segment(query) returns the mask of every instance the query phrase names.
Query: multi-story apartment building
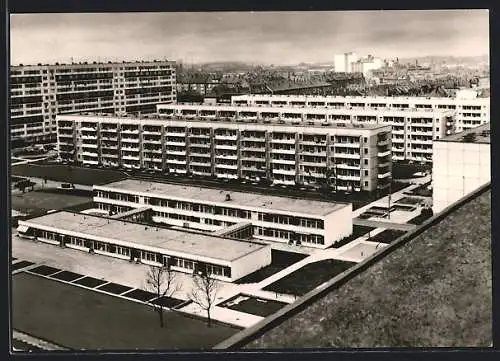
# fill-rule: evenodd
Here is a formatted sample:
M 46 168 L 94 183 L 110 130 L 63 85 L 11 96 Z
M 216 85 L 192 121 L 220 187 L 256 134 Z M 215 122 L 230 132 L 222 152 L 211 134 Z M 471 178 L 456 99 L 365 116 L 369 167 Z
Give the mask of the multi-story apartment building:
M 264 121 L 242 122 L 208 119 L 173 119 L 168 115 L 144 117 L 116 117 L 101 115 L 72 115 L 58 115 L 58 133 L 59 155 L 63 159 L 91 166 L 98 165 L 131 169 L 147 169 L 165 172 L 206 176 L 228 179 L 270 180 L 275 184 L 320 186 L 328 181 L 336 190 L 371 191 L 387 187 L 391 176 L 391 129 L 389 125 L 366 124 L 339 124 L 326 127 L 319 124 L 295 124 L 269 120 Z
M 352 205 L 348 204 L 298 199 L 241 192 L 227 192 L 215 189 L 163 183 L 157 183 L 131 179 L 93 187 L 95 206 L 105 211 L 124 212 L 134 209 L 149 207 L 153 210 L 152 217 L 153 221 L 179 227 L 215 232 L 242 223 L 250 224 L 252 228 L 252 236 L 258 239 L 276 242 L 299 244 L 311 247 L 326 248 L 352 234 Z
M 375 124 L 392 126 L 392 160 L 408 160 L 426 162 L 432 161 L 432 140 L 440 138 L 453 131 L 452 111 L 446 110 L 422 109 L 374 108 L 356 107 L 351 108 L 343 107 L 337 108 L 331 107 L 307 106 L 297 101 L 286 105 L 277 101 L 270 105 L 258 103 L 250 105 L 170 104 L 158 106 L 158 112 L 162 116 L 178 119 L 221 119 L 234 122 L 257 121 L 269 122 L 274 121 L 281 124 L 287 124 L 307 126 L 314 125 L 326 127 L 349 124 Z
M 437 111 L 448 110 L 454 112 L 454 131 L 451 129 L 448 135 L 454 132 L 460 132 L 466 129 L 473 128 L 490 121 L 490 98 L 478 98 L 469 92 L 458 91 L 456 97 L 452 98 L 440 97 L 389 97 L 367 96 L 320 96 L 282 95 L 241 95 L 232 97 L 232 105 L 252 105 L 294 107 L 301 106 L 330 109 L 331 108 L 346 108 L 355 110 L 364 109 L 379 109 L 383 112 L 394 110 L 433 110 Z
M 176 101 L 176 84 L 175 63 L 167 61 L 155 61 L 151 62 L 93 63 L 15 66 L 10 67 L 10 87 L 11 135 L 12 139 L 27 139 L 32 140 L 55 139 L 56 131 L 55 114 L 87 111 L 96 111 L 112 113 L 152 113 L 156 111 L 155 105 L 159 103 L 172 103 Z
M 434 147 L 433 160 L 432 182 L 433 190 L 433 210 L 435 213 L 440 212 L 445 208 L 480 187 L 491 182 L 491 168 L 490 123 L 435 141 Z

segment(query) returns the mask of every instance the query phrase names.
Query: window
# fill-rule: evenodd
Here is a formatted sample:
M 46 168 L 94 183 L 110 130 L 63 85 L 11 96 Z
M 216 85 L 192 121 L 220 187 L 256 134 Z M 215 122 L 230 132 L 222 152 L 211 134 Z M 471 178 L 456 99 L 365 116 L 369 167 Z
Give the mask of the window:
M 368 154 L 368 148 L 364 148 L 364 154 Z
M 364 137 L 364 142 L 367 143 L 368 142 L 368 138 L 366 137 Z
M 368 165 L 368 159 L 364 159 L 364 165 Z
M 368 176 L 368 170 L 365 170 L 364 173 L 365 176 Z
M 365 181 L 364 184 L 365 187 L 368 187 L 368 181 Z

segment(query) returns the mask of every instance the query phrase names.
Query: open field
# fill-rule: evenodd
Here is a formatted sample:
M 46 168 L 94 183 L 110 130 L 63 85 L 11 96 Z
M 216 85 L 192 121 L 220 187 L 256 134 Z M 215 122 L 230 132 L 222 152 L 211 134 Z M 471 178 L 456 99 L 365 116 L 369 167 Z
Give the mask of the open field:
M 271 251 L 272 262 L 271 264 L 241 278 L 234 282 L 238 284 L 251 283 L 256 283 L 261 281 L 305 258 L 308 256 L 304 254 L 288 252 L 276 250 Z
M 332 245 L 330 248 L 339 248 L 357 239 L 358 238 L 368 234 L 371 231 L 375 229 L 374 227 L 355 225 L 353 225 L 353 233 L 347 237 L 344 238 L 338 242 Z
M 12 311 L 14 328 L 31 335 L 42 338 L 72 349 L 100 350 L 113 350 L 156 349 L 160 350 L 175 349 L 206 349 L 237 332 L 237 328 L 216 323 L 209 328 L 203 320 L 185 316 L 176 312 L 165 312 L 165 329 L 160 327 L 157 313 L 150 307 L 130 301 L 31 275 L 24 273 L 14 275 L 12 285 Z
M 94 169 L 63 165 L 47 165 L 23 164 L 14 166 L 10 169 L 12 174 L 18 176 L 45 178 L 55 181 L 86 185 L 101 184 L 107 183 L 120 180 L 126 178 L 126 175 L 119 171 L 110 170 Z
M 22 194 L 13 194 L 11 198 L 12 208 L 26 214 L 45 212 L 52 209 L 60 209 L 74 206 L 92 201 L 92 197 L 84 197 L 65 194 L 46 192 L 33 191 Z
M 492 342 L 492 285 L 491 262 L 491 191 L 489 190 L 463 205 L 438 223 L 433 225 L 407 243 L 341 286 L 245 346 L 249 348 L 354 347 L 489 347 Z
M 282 294 L 288 294 L 300 296 L 305 294 L 325 282 L 343 272 L 354 265 L 356 263 L 329 259 L 308 264 L 273 283 L 265 287 L 263 290 L 275 292 Z

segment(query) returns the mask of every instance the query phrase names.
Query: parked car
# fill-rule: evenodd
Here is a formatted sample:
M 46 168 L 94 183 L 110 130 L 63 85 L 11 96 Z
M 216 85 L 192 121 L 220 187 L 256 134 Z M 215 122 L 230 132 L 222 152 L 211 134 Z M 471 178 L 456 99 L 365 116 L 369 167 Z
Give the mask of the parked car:
M 60 189 L 67 190 L 75 189 L 75 188 L 74 184 L 68 183 L 60 183 L 62 184 L 58 187 L 56 188 Z

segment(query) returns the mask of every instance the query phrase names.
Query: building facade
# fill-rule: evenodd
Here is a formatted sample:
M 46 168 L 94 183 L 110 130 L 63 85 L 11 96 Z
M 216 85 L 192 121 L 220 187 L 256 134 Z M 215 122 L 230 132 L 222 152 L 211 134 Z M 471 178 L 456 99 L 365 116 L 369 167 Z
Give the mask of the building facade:
M 349 73 L 353 72 L 352 64 L 358 60 L 357 54 L 350 52 L 349 53 L 339 54 L 334 55 L 334 68 L 335 72 L 340 72 Z
M 151 227 L 132 222 L 62 211 L 20 222 L 17 231 L 19 236 L 54 245 L 146 264 L 159 267 L 166 266 L 173 270 L 186 273 L 207 272 L 214 278 L 231 282 L 247 275 L 271 263 L 271 247 L 263 243 L 236 240 L 199 233 Z
M 86 111 L 97 111 L 111 113 L 153 113 L 157 103 L 176 103 L 176 84 L 175 63 L 168 61 L 154 61 L 150 62 L 96 63 L 14 66 L 10 67 L 10 122 L 12 139 L 24 139 L 37 141 L 56 138 L 56 114 Z
M 84 165 L 134 169 L 147 169 L 156 171 L 231 179 L 247 179 L 253 181 L 267 180 L 280 185 L 300 185 L 318 187 L 327 182 L 336 190 L 359 191 L 373 191 L 388 187 L 392 172 L 390 126 L 371 124 L 341 124 L 325 127 L 318 124 L 288 124 L 277 121 L 240 122 L 177 118 L 161 112 L 157 118 L 114 117 L 101 115 L 58 115 L 58 143 L 59 155 L 62 160 L 73 161 Z
M 321 248 L 326 248 L 352 234 L 352 205 L 281 197 L 239 192 L 227 192 L 209 188 L 191 187 L 174 184 L 158 183 L 129 179 L 105 185 L 94 185 L 94 205 L 100 209 L 119 213 L 142 207 L 151 207 L 153 212 L 153 221 L 180 227 L 215 232 L 245 222 L 251 223 L 253 237 L 258 239 Z
M 453 130 L 448 135 L 478 126 L 490 121 L 490 98 L 478 98 L 476 92 L 470 91 L 466 92 L 458 92 L 456 97 L 452 98 L 440 97 L 390 97 L 368 96 L 326 96 L 260 95 L 240 95 L 232 97 L 232 105 L 267 105 L 290 106 L 298 106 L 328 108 L 369 109 L 381 109 L 382 111 L 399 110 L 403 111 L 408 110 L 428 110 L 443 111 L 447 110 L 453 112 L 454 116 Z
M 357 107 L 323 107 L 319 105 L 309 106 L 319 102 L 311 102 L 304 106 L 305 101 L 294 101 L 287 104 L 283 101 L 272 101 L 270 106 L 268 100 L 257 101 L 253 104 L 247 105 L 233 99 L 233 105 L 184 104 L 158 105 L 159 116 L 176 119 L 196 119 L 219 120 L 236 122 L 245 122 L 258 121 L 307 126 L 334 127 L 344 125 L 377 125 L 392 126 L 392 160 L 407 160 L 423 162 L 430 162 L 432 158 L 432 141 L 454 132 L 453 112 L 448 110 L 420 109 L 375 108 Z
M 440 212 L 445 208 L 475 190 L 481 186 L 491 182 L 491 166 L 490 125 L 489 123 L 445 138 L 434 142 L 433 167 L 432 176 L 433 198 L 433 209 L 434 213 Z

